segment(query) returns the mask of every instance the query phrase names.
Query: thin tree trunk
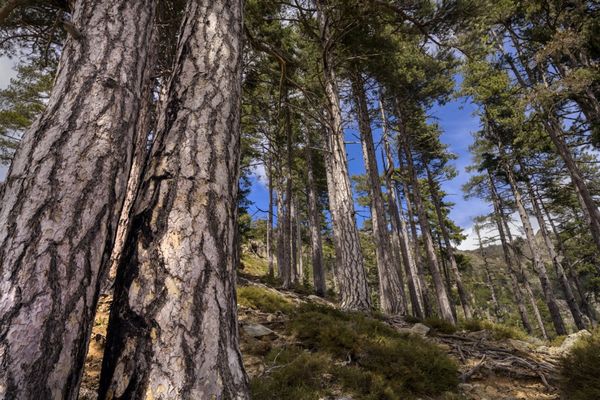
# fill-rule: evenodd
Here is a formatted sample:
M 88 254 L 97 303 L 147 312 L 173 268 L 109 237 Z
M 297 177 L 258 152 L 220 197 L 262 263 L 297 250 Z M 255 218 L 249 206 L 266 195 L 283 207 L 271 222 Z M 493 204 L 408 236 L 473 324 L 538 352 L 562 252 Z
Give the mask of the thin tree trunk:
M 78 38 L 70 36 L 64 46 L 54 86 L 45 111 L 26 133 L 13 161 L 1 193 L 0 234 L 0 399 L 77 399 L 82 369 L 102 280 L 107 268 L 126 192 L 144 87 L 144 78 L 154 22 L 155 0 L 143 0 L 135 2 L 121 0 L 103 1 L 79 0 L 74 5 L 72 22 L 79 32 Z
M 304 283 L 304 272 L 303 255 L 302 240 L 300 218 L 299 207 L 298 203 L 296 198 L 295 200 L 295 204 L 294 208 L 295 212 L 296 239 L 297 259 L 297 277 L 298 283 Z
M 553 324 L 558 335 L 563 335 L 567 333 L 553 290 L 552 286 L 547 274 L 545 265 L 542 260 L 539 248 L 535 239 L 534 231 L 525 208 L 521 194 L 516 182 L 512 169 L 504 160 L 503 166 L 513 193 L 518 212 L 526 234 L 527 242 L 533 257 L 533 266 L 539 277 L 546 303 L 549 309 Z
M 552 218 L 551 214 L 547 208 L 541 195 L 536 190 L 536 194 L 540 205 L 550 224 L 554 236 L 557 242 L 559 253 L 563 255 L 565 263 L 566 263 L 569 275 L 571 279 L 574 283 L 583 309 L 592 322 L 596 320 L 596 317 L 593 308 L 588 302 L 582 289 L 580 281 L 574 270 L 566 252 L 563 240 Z
M 508 244 L 504 227 L 503 219 L 504 219 L 494 181 L 489 171 L 487 174 L 489 182 L 492 201 L 494 208 L 494 219 L 496 223 L 500 238 L 507 271 L 511 281 L 512 291 L 516 301 L 517 307 L 523 326 L 527 333 L 531 334 L 533 331 L 525 303 L 524 303 L 522 290 L 520 286 L 513 262 L 514 255 L 511 254 L 511 250 Z M 542 324 L 541 330 L 545 332 Z
M 110 319 L 99 392 L 99 399 L 132 399 L 165 398 L 198 399 L 211 398 L 248 399 L 247 380 L 238 346 L 235 288 L 235 268 L 239 261 L 236 243 L 237 231 L 237 196 L 239 172 L 240 140 L 242 22 L 242 0 L 216 0 L 211 2 L 190 1 L 187 6 L 179 39 L 176 62 L 165 105 L 161 112 L 158 133 L 135 207 L 132 230 L 118 275 Z
M 535 109 L 542 115 L 541 119 L 545 129 L 554 145 L 559 155 L 563 160 L 570 176 L 573 185 L 577 193 L 582 209 L 584 209 L 587 215 L 592 237 L 597 248 L 600 250 L 600 211 L 597 204 L 594 200 L 582 174 L 567 144 L 564 139 L 564 133 L 556 116 L 546 110 L 544 106 L 540 104 L 534 104 Z M 522 88 L 527 89 L 527 83 L 513 61 L 509 57 L 507 61 Z M 527 69 L 530 82 L 532 80 L 531 72 Z M 518 46 L 516 39 L 512 37 L 514 46 Z
M 309 138 L 309 144 L 306 148 L 307 166 L 308 211 L 309 216 L 308 220 L 311 242 L 311 256 L 313 272 L 313 282 L 317 296 L 325 297 L 326 292 L 326 286 L 325 271 L 323 261 L 323 256 L 321 230 L 321 213 L 318 204 L 317 192 L 313 169 L 313 151 L 311 147 L 312 143 Z
M 291 265 L 291 284 L 297 284 L 299 280 L 298 240 L 297 234 L 298 230 L 297 228 L 298 224 L 295 198 L 292 198 L 290 201 L 291 210 L 290 211 L 291 218 L 290 223 L 290 232 L 289 236 L 290 240 L 289 247 L 290 245 Z
M 416 263 L 421 290 L 424 312 L 426 317 L 431 317 L 434 313 L 433 306 L 425 274 L 424 263 L 419 250 L 419 246 L 416 226 L 413 209 L 414 210 L 412 201 L 410 199 L 411 194 L 407 182 L 403 182 L 404 197 L 406 204 L 408 221 L 411 229 L 412 243 L 413 243 L 412 250 Z M 402 159 L 399 156 L 400 165 L 400 169 L 403 169 Z M 401 204 L 399 210 L 401 213 Z
M 383 158 L 384 164 L 388 206 L 391 217 L 392 229 L 392 240 L 394 244 L 399 250 L 399 254 L 401 255 L 407 278 L 412 312 L 414 316 L 421 319 L 425 317 L 420 283 L 417 268 L 409 245 L 407 227 L 402 215 L 401 217 L 399 209 L 401 206 L 398 201 L 395 188 L 392 182 L 391 175 L 393 171 L 394 164 L 389 141 L 389 136 L 384 106 L 382 101 L 380 101 L 380 108 L 383 124 L 383 141 L 385 154 Z
M 441 317 L 454 325 L 456 322 L 451 309 L 451 306 L 445 286 L 440 272 L 439 265 L 433 242 L 428 218 L 421 198 L 419 181 L 414 165 L 411 152 L 404 138 L 402 138 L 402 144 L 406 157 L 409 175 L 412 183 L 414 199 L 420 223 L 422 236 L 425 248 L 426 255 L 433 281 Z
M 564 268 L 547 229 L 546 223 L 530 180 L 524 173 L 524 178 L 534 213 L 540 227 L 540 231 L 549 255 L 554 265 L 565 296 L 566 301 L 575 323 L 578 329 L 586 329 L 586 325 L 583 318 L 583 315 L 576 300 L 570 283 L 566 275 Z
M 268 273 L 271 278 L 274 277 L 274 261 L 272 245 L 273 229 L 273 183 L 272 156 L 269 150 L 267 157 L 267 164 L 268 186 L 268 197 L 269 195 L 268 204 L 267 229 L 266 236 L 266 245 L 268 264 Z
M 402 300 L 405 296 L 403 286 L 399 272 L 398 261 L 394 257 L 390 244 L 391 240 L 387 226 L 387 222 L 383 197 L 377 164 L 375 149 L 370 123 L 369 112 L 363 80 L 359 72 L 354 71 L 351 78 L 362 147 L 363 158 L 368 179 L 371 198 L 371 212 L 373 228 L 373 235 L 379 280 L 379 289 L 380 305 L 383 312 L 389 314 L 402 314 L 407 313 Z
M 482 257 L 486 279 L 486 282 L 491 294 L 492 303 L 494 308 L 494 314 L 496 318 L 497 322 L 501 316 L 500 311 L 500 307 L 497 296 L 495 287 L 492 279 L 486 252 L 483 246 L 479 225 L 475 225 L 474 228 L 477 236 L 480 255 Z
M 323 42 L 323 78 L 325 86 L 327 122 L 325 139 L 326 145 L 325 157 L 329 198 L 333 223 L 334 241 L 336 249 L 337 279 L 340 293 L 341 307 L 345 309 L 366 311 L 372 309 L 358 230 L 356 225 L 354 204 L 348 170 L 338 86 L 330 49 L 332 37 L 330 21 L 326 14 L 327 0 L 319 0 L 317 4 L 319 25 Z
M 457 264 L 449 234 L 444 222 L 444 217 L 441 208 L 441 200 L 439 196 L 439 189 L 438 185 L 434 180 L 428 165 L 425 166 L 431 191 L 432 198 L 438 219 L 441 233 L 443 238 L 450 263 L 450 267 L 456 283 L 459 296 L 466 319 L 472 319 L 473 316 L 469 296 L 463 284 Z

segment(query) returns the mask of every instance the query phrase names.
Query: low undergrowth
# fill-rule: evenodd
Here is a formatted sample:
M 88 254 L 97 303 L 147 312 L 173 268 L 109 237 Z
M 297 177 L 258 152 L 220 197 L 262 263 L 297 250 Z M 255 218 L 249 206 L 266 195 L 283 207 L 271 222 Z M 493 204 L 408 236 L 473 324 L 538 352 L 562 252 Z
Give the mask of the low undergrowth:
M 460 326 L 463 330 L 474 332 L 484 330 L 491 332 L 493 339 L 498 340 L 509 339 L 524 340 L 527 338 L 527 334 L 523 331 L 515 327 L 501 324 L 497 324 L 490 321 L 483 320 L 471 319 L 461 323 Z
M 253 309 L 259 310 L 268 313 L 275 313 L 277 312 L 288 313 L 293 310 L 294 306 L 290 301 L 283 296 L 260 287 L 253 286 L 238 287 L 237 293 L 239 305 Z
M 580 340 L 568 355 L 563 358 L 561 364 L 561 376 L 560 387 L 564 398 L 571 400 L 595 400 L 600 399 L 600 330 L 596 330 L 591 335 Z
M 446 399 L 451 399 L 458 384 L 457 366 L 442 350 L 421 338 L 402 334 L 379 320 L 357 313 L 347 313 L 326 306 L 307 304 L 296 307 L 290 311 L 287 306 L 283 307 L 289 316 L 284 333 L 292 339 L 286 345 L 268 349 L 255 346 L 250 348 L 266 361 L 266 370 L 261 376 L 253 378 L 251 384 L 253 399 L 314 400 L 329 396 L 350 395 L 356 400 L 395 400 L 415 398 L 419 396 L 442 396 Z M 277 301 L 278 306 L 274 307 L 270 292 L 260 288 L 249 291 L 242 287 L 240 298 L 265 312 L 277 308 L 281 310 L 281 300 Z M 260 301 L 256 298 L 259 291 L 271 300 Z

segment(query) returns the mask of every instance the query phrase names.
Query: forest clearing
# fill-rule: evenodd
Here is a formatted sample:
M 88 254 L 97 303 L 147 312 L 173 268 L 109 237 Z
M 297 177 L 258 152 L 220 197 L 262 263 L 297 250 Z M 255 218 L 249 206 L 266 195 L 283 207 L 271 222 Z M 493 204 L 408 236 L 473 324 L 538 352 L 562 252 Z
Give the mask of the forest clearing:
M 118 399 L 437 400 L 598 400 L 600 393 L 600 6 L 595 0 L 0 0 L 0 400 L 114 400 Z

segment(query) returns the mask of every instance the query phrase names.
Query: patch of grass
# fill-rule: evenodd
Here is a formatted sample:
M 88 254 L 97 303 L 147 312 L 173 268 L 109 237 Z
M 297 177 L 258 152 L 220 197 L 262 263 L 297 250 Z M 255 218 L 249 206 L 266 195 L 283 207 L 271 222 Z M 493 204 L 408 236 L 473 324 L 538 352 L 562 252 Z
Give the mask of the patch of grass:
M 596 330 L 592 335 L 579 341 L 568 355 L 561 360 L 561 377 L 560 386 L 563 396 L 571 400 L 595 400 L 600 399 L 600 331 Z
M 273 349 L 266 358 L 269 363 L 270 372 L 267 376 L 259 377 L 252 380 L 250 385 L 252 398 L 259 399 L 304 400 L 317 400 L 326 392 L 323 377 L 333 366 L 331 360 L 322 354 L 312 354 L 295 347 Z
M 560 335 L 556 336 L 549 342 L 550 346 L 556 347 L 560 347 L 562 345 L 564 341 L 567 337 L 566 335 Z
M 496 340 L 510 339 L 523 340 L 527 338 L 527 334 L 518 328 L 511 326 L 493 323 L 493 322 L 485 320 L 472 319 L 462 322 L 459 327 L 467 331 L 474 332 L 484 330 L 491 332 L 493 338 Z
M 260 277 L 268 275 L 268 261 L 266 258 L 262 258 L 254 254 L 247 252 L 243 252 L 241 259 L 240 268 L 243 273 L 248 275 Z
M 440 318 L 434 317 L 428 317 L 422 322 L 429 327 L 435 332 L 446 334 L 451 334 L 455 333 L 457 329 L 456 326 L 451 323 Z
M 402 334 L 382 322 L 358 313 L 349 313 L 318 305 L 304 305 L 292 314 L 289 329 L 306 351 L 297 353 L 293 360 L 286 360 L 290 355 L 290 350 L 286 350 L 286 357 L 278 356 L 278 365 L 269 376 L 256 379 L 252 385 L 255 398 L 304 399 L 317 399 L 328 394 L 327 390 L 335 388 L 342 394 L 351 394 L 355 400 L 397 400 L 411 398 L 417 395 L 437 395 L 455 389 L 458 383 L 457 365 L 438 347 L 419 338 Z M 304 365 L 310 365 L 310 374 L 329 377 L 328 389 L 321 387 L 321 380 L 314 384 Z M 260 395 L 269 391 L 278 393 L 264 398 Z M 300 380 L 293 380 L 288 374 L 301 376 Z M 283 388 L 286 384 L 289 389 L 286 393 Z M 318 366 L 312 362 L 318 361 Z
M 268 313 L 275 313 L 279 311 L 285 313 L 289 313 L 294 309 L 294 305 L 284 297 L 280 295 L 261 287 L 253 286 L 238 287 L 237 293 L 239 305 L 250 308 L 255 309 Z

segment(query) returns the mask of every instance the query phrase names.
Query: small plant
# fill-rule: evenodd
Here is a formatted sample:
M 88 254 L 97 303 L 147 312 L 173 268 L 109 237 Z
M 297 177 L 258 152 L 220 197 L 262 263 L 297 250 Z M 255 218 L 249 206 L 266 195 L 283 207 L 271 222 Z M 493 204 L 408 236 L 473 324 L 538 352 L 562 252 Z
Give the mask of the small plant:
M 435 317 L 429 317 L 422 322 L 429 327 L 435 332 L 446 334 L 451 334 L 455 333 L 457 329 L 456 326 L 449 322 L 439 318 Z
M 269 290 L 264 288 L 253 286 L 247 286 L 243 287 L 239 287 L 237 292 L 238 298 L 238 305 L 259 310 L 268 313 L 273 313 L 278 312 L 288 313 L 293 310 L 294 306 L 291 302 L 284 297 Z
M 600 399 L 600 331 L 596 330 L 592 335 L 584 338 L 579 341 L 568 355 L 563 358 L 561 362 L 561 376 L 560 387 L 563 394 L 564 398 L 571 400 L 595 400 Z
M 527 336 L 525 332 L 516 327 L 494 323 L 486 320 L 471 319 L 463 322 L 459 326 L 466 331 L 474 332 L 484 330 L 489 331 L 492 335 L 493 339 L 497 340 L 510 339 L 524 340 Z

